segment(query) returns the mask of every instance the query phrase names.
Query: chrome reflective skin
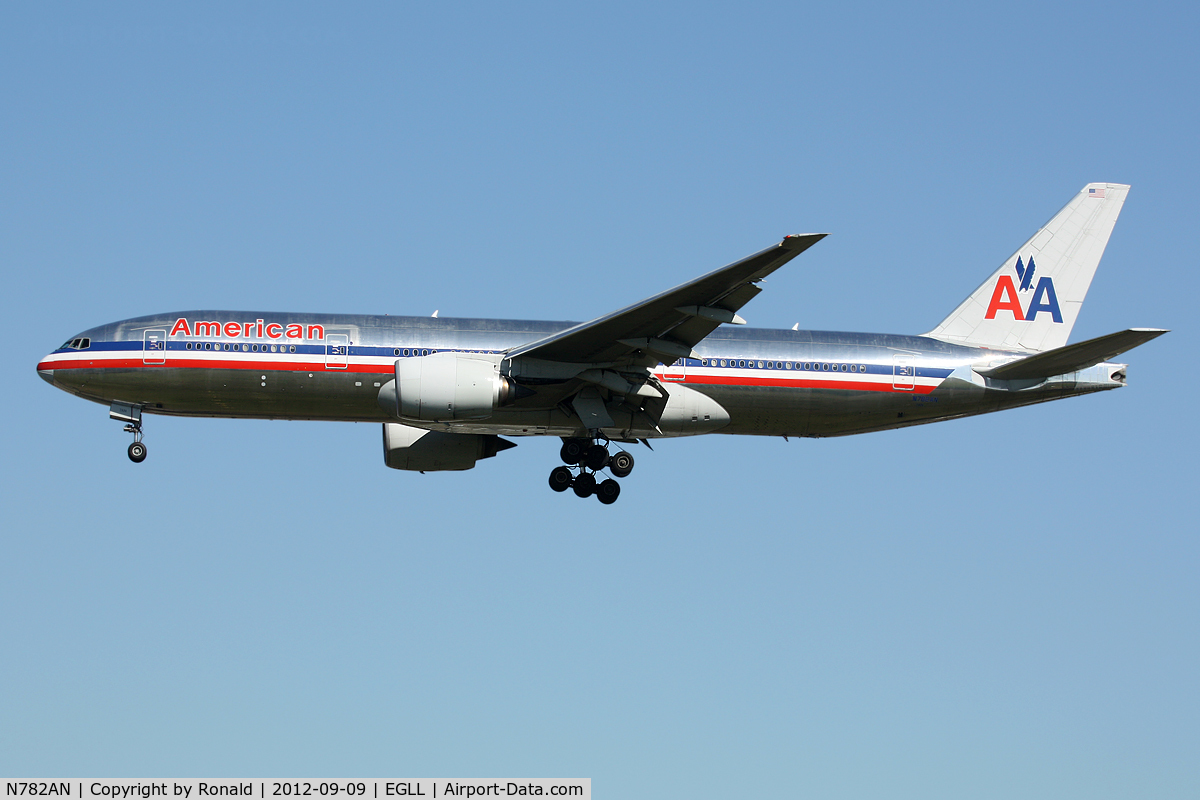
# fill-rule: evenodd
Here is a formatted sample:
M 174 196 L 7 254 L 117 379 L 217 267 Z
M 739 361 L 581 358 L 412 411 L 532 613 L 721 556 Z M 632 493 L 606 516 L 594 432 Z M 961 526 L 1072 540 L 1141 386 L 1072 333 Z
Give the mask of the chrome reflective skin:
M 613 503 L 621 491 L 614 480 L 595 477 L 611 460 L 611 444 L 710 433 L 798 437 L 842 436 L 974 415 L 1122 387 L 1128 370 L 1108 360 L 1167 332 L 1137 327 L 1071 345 L 1066 342 L 1129 189 L 1128 185 L 1089 183 L 936 327 L 920 336 L 747 328 L 739 311 L 761 291 L 760 281 L 820 241 L 825 234 L 789 235 L 775 245 L 642 301 L 584 323 L 199 310 L 125 320 L 78 333 L 38 363 L 39 372 L 50 384 L 104 405 L 135 437 L 128 456 L 137 463 L 147 457 L 141 438 L 145 414 L 384 423 L 384 457 L 388 467 L 419 470 L 466 469 L 512 446 L 498 436 L 563 436 L 562 466 L 550 475 L 550 488 Z M 620 456 L 619 478 L 629 474 L 633 461 L 627 452 Z
M 107 405 L 116 402 L 139 405 L 149 414 L 213 417 L 381 422 L 393 419 L 378 403 L 379 389 L 391 379 L 395 361 L 428 351 L 501 353 L 536 338 L 572 327 L 576 323 L 415 317 L 307 315 L 204 311 L 135 318 L 78 333 L 93 343 L 87 351 L 55 350 L 39 363 L 39 374 L 50 383 L 77 396 Z M 705 394 L 728 412 L 730 422 L 715 433 L 800 437 L 835 436 L 887 429 L 982 413 L 1120 387 L 1124 382 L 1107 377 L 1121 365 L 1101 365 L 1110 371 L 1040 382 L 1016 391 L 1007 386 L 992 386 L 970 369 L 974 363 L 1025 354 L 966 347 L 918 336 L 738 328 L 718 328 L 694 349 L 700 358 L 683 359 L 654 371 L 668 391 L 677 384 Z M 329 362 L 328 342 L 300 341 L 297 354 L 241 350 L 241 346 L 280 346 L 275 339 L 179 336 L 167 339 L 161 363 L 145 363 L 145 332 L 168 329 L 180 319 L 262 319 L 265 323 L 315 325 L 347 335 L 346 366 Z M 550 381 L 485 420 L 439 424 L 437 429 L 514 435 L 583 436 L 587 429 L 559 407 L 561 398 Z M 681 435 L 617 420 L 619 438 L 655 438 Z M 523 376 L 502 362 L 503 372 L 521 385 Z M 188 345 L 239 349 L 183 350 Z M 902 373 L 897 381 L 897 372 L 912 371 L 911 389 Z M 135 346 L 131 349 L 109 350 L 114 345 Z

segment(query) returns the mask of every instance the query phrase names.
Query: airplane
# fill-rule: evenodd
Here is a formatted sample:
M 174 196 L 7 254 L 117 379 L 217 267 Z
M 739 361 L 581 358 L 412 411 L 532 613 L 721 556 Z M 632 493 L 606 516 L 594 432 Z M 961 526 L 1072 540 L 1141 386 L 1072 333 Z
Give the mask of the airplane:
M 616 446 L 708 433 L 793 437 L 828 437 L 895 429 L 1124 387 L 1128 365 L 1108 361 L 1168 331 L 1134 327 L 1072 345 L 1066 343 L 1129 189 L 1123 184 L 1089 183 L 938 325 L 921 336 L 748 328 L 738 312 L 761 291 L 762 280 L 819 241 L 825 234 L 790 235 L 765 250 L 635 304 L 583 323 L 516 320 L 197 310 L 132 318 L 92 328 L 70 338 L 36 365 L 42 379 L 68 392 L 104 405 L 133 437 L 127 457 L 140 464 L 148 453 L 142 438 L 145 415 L 380 422 L 386 466 L 412 471 L 465 470 L 516 445 L 503 437 L 560 436 L 560 464 L 548 476 L 551 489 L 613 504 L 635 463 L 632 453 Z

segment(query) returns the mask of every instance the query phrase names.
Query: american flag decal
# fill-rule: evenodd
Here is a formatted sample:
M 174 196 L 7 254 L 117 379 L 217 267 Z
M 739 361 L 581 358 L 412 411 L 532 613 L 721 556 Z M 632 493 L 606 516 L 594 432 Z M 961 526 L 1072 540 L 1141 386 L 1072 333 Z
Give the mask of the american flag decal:
M 1088 196 L 1092 198 L 1103 199 L 1105 196 L 1105 187 L 1098 188 L 1089 188 L 1088 192 Z

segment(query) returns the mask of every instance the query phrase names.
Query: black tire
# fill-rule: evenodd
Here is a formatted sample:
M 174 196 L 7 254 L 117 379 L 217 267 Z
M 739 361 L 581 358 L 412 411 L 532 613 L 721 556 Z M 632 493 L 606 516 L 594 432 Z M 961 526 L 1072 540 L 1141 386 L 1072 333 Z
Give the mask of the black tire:
M 572 488 L 578 497 L 585 498 L 593 494 L 596 489 L 596 481 L 594 476 L 588 473 L 583 473 L 573 479 Z
M 609 463 L 610 470 L 615 477 L 620 478 L 626 477 L 632 472 L 634 465 L 634 459 L 632 455 L 626 451 L 621 450 L 612 456 Z
M 584 465 L 593 470 L 599 470 L 603 468 L 608 464 L 609 458 L 607 448 L 599 444 L 595 444 L 588 447 L 585 453 L 583 460 Z
M 599 484 L 595 490 L 595 494 L 601 503 L 606 505 L 614 503 L 619 496 L 621 489 L 616 480 L 608 479 Z
M 551 489 L 556 492 L 562 492 L 571 487 L 573 476 L 570 470 L 564 466 L 560 466 L 551 471 L 549 478 L 549 484 Z
M 142 442 L 133 442 L 128 449 L 128 456 L 131 461 L 135 463 L 141 463 L 147 456 L 147 448 Z
M 575 439 L 565 439 L 560 450 L 560 457 L 563 462 L 567 464 L 574 465 L 581 463 L 588 445 L 587 440 Z

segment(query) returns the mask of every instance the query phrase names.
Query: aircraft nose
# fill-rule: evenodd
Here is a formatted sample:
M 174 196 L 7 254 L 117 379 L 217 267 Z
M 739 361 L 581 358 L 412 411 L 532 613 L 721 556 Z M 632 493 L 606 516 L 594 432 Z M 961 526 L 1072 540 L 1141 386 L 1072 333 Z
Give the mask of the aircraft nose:
M 54 369 L 49 367 L 47 363 L 49 356 L 46 357 L 37 365 L 38 375 L 47 382 L 53 384 L 54 382 Z

